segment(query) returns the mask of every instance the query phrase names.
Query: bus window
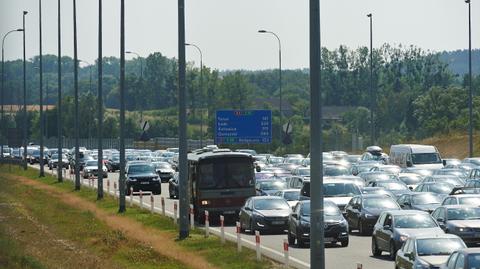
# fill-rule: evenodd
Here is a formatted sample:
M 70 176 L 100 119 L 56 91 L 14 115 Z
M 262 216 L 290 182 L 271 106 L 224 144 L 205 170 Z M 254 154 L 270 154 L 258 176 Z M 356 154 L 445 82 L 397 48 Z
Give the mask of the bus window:
M 199 165 L 199 174 L 198 176 L 200 189 L 214 189 L 239 188 L 253 186 L 253 182 L 254 174 L 251 163 L 247 160 L 236 160 L 232 159 L 218 160 L 212 161 L 207 161 Z

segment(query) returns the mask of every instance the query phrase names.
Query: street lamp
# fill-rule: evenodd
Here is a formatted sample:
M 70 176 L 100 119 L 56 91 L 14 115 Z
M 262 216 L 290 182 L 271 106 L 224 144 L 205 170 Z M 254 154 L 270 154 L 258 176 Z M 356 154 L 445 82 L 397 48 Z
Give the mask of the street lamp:
M 469 19 L 468 17 L 469 25 L 469 157 L 473 157 L 473 119 L 472 102 L 473 98 L 472 83 L 472 52 L 471 31 L 471 4 L 470 0 L 464 0 L 466 1 L 464 2 L 468 4 L 468 13 Z
M 61 64 L 62 64 L 61 57 L 61 7 L 60 0 L 58 0 L 57 5 L 57 28 L 58 26 L 57 32 L 58 36 L 57 40 L 58 44 L 58 56 L 57 63 L 58 73 L 57 77 L 58 81 L 57 87 L 58 91 L 57 98 L 58 98 L 57 113 L 57 139 L 58 153 L 57 178 L 58 182 L 63 182 L 63 175 L 62 170 L 63 166 L 62 157 L 63 152 L 62 151 L 62 121 L 61 117 L 62 113 L 61 88 L 62 85 L 61 80 L 62 74 L 61 69 L 62 71 Z
M 124 53 L 129 54 L 133 54 L 137 56 L 137 57 L 140 61 L 140 81 L 143 81 L 143 60 L 141 56 L 137 53 L 132 51 L 127 51 Z M 141 124 L 143 124 L 143 107 L 144 106 L 140 105 L 140 118 Z M 137 91 L 137 96 L 138 96 L 136 101 L 136 105 L 139 105 L 139 103 L 138 99 L 140 96 L 140 95 Z M 139 91 L 139 89 L 136 90 Z M 138 83 L 137 84 L 138 86 Z
M 27 153 L 27 118 L 26 97 L 26 56 L 25 35 L 25 31 L 26 33 L 25 24 L 25 17 L 28 13 L 27 11 L 23 11 L 23 101 L 24 105 L 23 110 L 23 123 L 24 127 L 23 134 L 23 148 L 24 146 L 23 159 L 24 157 L 23 166 L 24 170 L 27 170 L 27 159 L 26 161 Z
M 79 61 L 78 63 L 77 42 L 77 35 L 76 4 L 76 0 L 73 0 L 73 31 L 74 63 L 74 120 L 75 152 L 75 160 L 74 164 L 75 180 L 75 190 L 80 190 L 81 185 L 80 178 L 79 163 L 80 159 L 79 148 L 79 107 L 78 76 L 78 69 Z
M 278 41 L 279 57 L 279 92 L 280 98 L 279 102 L 280 122 L 280 136 L 279 138 L 281 142 L 282 138 L 282 126 L 283 122 L 282 99 L 282 60 L 281 45 L 281 41 L 278 35 L 274 32 L 261 29 L 262 30 L 258 30 L 258 33 L 262 33 L 274 35 Z
M 190 43 L 185 43 L 186 46 L 191 46 L 197 49 L 200 55 L 200 90 L 202 94 L 203 92 L 203 55 L 201 50 L 197 45 Z M 200 138 L 200 148 L 203 148 L 203 115 L 202 111 L 200 111 L 201 115 Z
M 370 98 L 371 96 L 370 110 L 371 116 L 370 114 L 371 128 L 371 145 L 374 145 L 376 140 L 375 135 L 375 127 L 374 112 L 374 108 L 376 100 L 373 89 L 373 36 L 372 17 L 372 13 L 368 13 L 367 16 L 369 18 L 370 22 Z
M 1 129 L 0 136 L 1 137 L 3 138 L 5 134 L 5 130 L 7 127 L 5 123 L 4 122 L 4 87 L 5 74 L 4 59 L 4 45 L 6 37 L 11 33 L 16 32 L 21 32 L 24 30 L 22 29 L 15 29 L 8 32 L 3 36 L 2 41 L 2 74 L 1 81 L 0 104 L 0 125 Z M 0 158 L 4 159 L 3 158 L 3 150 L 4 140 L 0 141 Z

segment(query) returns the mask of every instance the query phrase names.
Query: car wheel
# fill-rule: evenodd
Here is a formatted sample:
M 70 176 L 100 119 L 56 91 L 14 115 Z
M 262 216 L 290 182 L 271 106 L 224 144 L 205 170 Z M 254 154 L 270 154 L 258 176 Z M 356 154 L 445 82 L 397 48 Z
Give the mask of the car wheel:
M 342 247 L 348 247 L 349 243 L 349 238 L 346 239 L 341 241 L 340 242 Z
M 375 238 L 375 237 L 372 236 L 372 242 L 371 247 L 372 255 L 375 256 L 379 256 L 383 253 L 382 252 L 378 247 L 377 242 Z
M 297 239 L 297 243 L 298 247 L 302 248 L 305 247 L 305 241 L 299 236 L 299 237 L 295 239 Z M 298 230 L 297 229 L 297 234 L 300 234 Z
M 250 234 L 254 235 L 255 233 L 253 220 L 250 220 L 250 223 L 249 228 Z
M 294 245 L 295 243 L 295 236 L 293 234 L 292 235 L 290 231 L 288 231 L 288 244 L 290 245 Z
M 392 241 L 390 242 L 389 253 L 389 257 L 391 260 L 395 260 L 396 256 L 396 251 L 397 253 L 394 242 Z
M 172 191 L 170 189 L 169 191 L 169 197 L 170 199 L 174 199 L 175 196 L 174 195 Z
M 367 232 L 364 226 L 364 225 L 363 221 L 359 220 L 358 226 L 359 234 L 363 236 L 367 234 Z

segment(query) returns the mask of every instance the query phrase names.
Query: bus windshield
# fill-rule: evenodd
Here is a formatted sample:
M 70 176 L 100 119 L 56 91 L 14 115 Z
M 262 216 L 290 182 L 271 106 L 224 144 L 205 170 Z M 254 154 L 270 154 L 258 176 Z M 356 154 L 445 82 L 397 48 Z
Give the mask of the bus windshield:
M 206 160 L 199 165 L 198 185 L 200 189 L 221 189 L 250 187 L 254 185 L 254 172 L 251 160 L 250 159 L 234 158 L 223 158 L 221 159 L 214 159 Z

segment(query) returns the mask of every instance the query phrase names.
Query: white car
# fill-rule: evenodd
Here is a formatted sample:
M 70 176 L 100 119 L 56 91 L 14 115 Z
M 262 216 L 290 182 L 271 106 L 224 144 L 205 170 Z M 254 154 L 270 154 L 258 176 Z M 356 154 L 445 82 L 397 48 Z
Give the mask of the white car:
M 83 178 L 88 179 L 90 176 L 97 177 L 98 163 L 98 161 L 96 160 L 90 160 L 86 162 L 84 167 L 83 170 Z M 107 168 L 104 163 L 102 168 L 103 172 L 103 178 L 107 178 L 108 176 L 108 172 Z

